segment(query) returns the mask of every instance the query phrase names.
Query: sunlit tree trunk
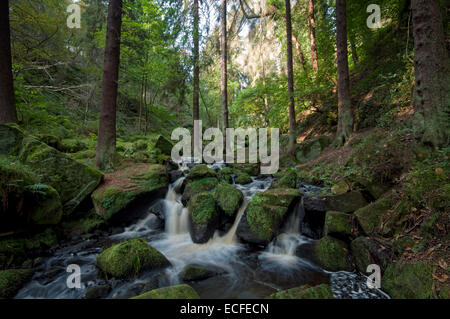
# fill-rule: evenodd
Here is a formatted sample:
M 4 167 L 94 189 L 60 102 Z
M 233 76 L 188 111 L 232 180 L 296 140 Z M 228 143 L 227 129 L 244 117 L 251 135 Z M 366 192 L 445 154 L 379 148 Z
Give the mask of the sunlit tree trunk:
M 199 58 L 199 0 L 194 0 L 193 13 L 193 18 L 194 22 L 193 39 L 194 44 L 193 49 L 193 63 L 194 67 L 193 82 L 193 121 L 194 135 L 193 146 L 194 152 L 198 146 L 195 142 L 199 136 L 199 127 L 195 121 L 199 120 Z
M 350 33 L 349 37 L 351 49 L 352 58 L 354 63 L 354 65 L 358 65 L 359 61 L 359 60 L 358 56 L 355 42 L 354 37 L 351 33 Z
M 290 0 L 285 0 L 286 14 L 287 50 L 287 62 L 288 84 L 289 106 L 289 136 L 288 153 L 292 153 L 294 151 L 296 140 L 296 119 L 295 110 L 294 89 L 293 68 L 292 45 L 292 36 L 291 13 L 291 9 Z
M 349 138 L 353 129 L 353 118 L 350 94 L 348 60 L 347 39 L 346 5 L 346 0 L 336 0 L 337 32 L 337 62 L 338 98 L 338 127 L 335 142 L 336 146 L 342 146 Z
M 17 116 L 14 99 L 14 95 L 12 69 L 10 35 L 9 10 L 9 0 L 2 0 L 0 7 L 0 71 L 0 124 L 6 123 L 17 122 Z
M 309 0 L 309 18 L 310 40 L 311 50 L 312 62 L 312 66 L 315 73 L 319 72 L 318 71 L 318 55 L 316 41 L 315 30 L 316 26 L 314 10 L 314 0 Z
M 412 14 L 414 41 L 415 82 L 414 99 L 415 118 L 422 132 L 422 142 L 427 145 L 438 147 L 444 146 L 449 144 L 450 132 L 450 63 L 448 53 L 446 46 L 439 0 L 412 0 Z
M 113 168 L 113 162 L 116 151 L 116 115 L 118 87 L 118 78 L 120 58 L 120 40 L 122 19 L 122 0 L 110 0 L 109 4 L 107 24 L 105 53 L 104 58 L 104 69 L 102 89 L 102 102 L 100 116 L 99 128 L 96 157 L 96 164 L 100 169 L 109 170 Z
M 225 133 L 226 127 L 227 129 L 229 125 L 228 116 L 228 104 L 227 81 L 227 23 L 226 19 L 227 19 L 227 0 L 222 0 L 221 15 L 221 90 L 222 112 L 222 129 L 225 138 Z
M 292 35 L 292 40 L 296 50 L 298 58 L 302 66 L 306 74 L 307 72 L 306 63 L 303 52 L 302 50 L 299 42 L 295 36 L 296 35 Z

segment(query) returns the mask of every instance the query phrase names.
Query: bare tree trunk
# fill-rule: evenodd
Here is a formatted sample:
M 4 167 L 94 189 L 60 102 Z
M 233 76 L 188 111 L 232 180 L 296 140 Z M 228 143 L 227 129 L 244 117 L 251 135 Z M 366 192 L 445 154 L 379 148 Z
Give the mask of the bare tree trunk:
M 193 145 L 194 153 L 195 155 L 196 146 L 195 142 L 199 134 L 199 128 L 195 121 L 199 121 L 199 58 L 199 0 L 194 0 L 193 15 L 194 24 L 193 37 L 194 44 L 193 51 L 194 49 L 193 56 L 194 71 L 193 78 L 193 122 L 194 136 Z
M 222 5 L 221 10 L 222 8 L 221 19 L 221 90 L 222 112 L 222 128 L 225 139 L 225 136 L 226 129 L 229 125 L 228 116 L 228 104 L 227 81 L 227 19 L 227 0 L 222 0 Z
M 108 11 L 105 52 L 104 61 L 104 69 L 102 89 L 102 102 L 100 115 L 99 130 L 97 145 L 96 160 L 96 164 L 100 169 L 109 170 L 113 168 L 113 162 L 116 151 L 116 116 L 118 85 L 118 78 L 120 58 L 120 42 L 122 17 L 122 0 L 110 0 Z
M 289 108 L 289 136 L 288 153 L 292 153 L 294 151 L 296 140 L 296 118 L 295 111 L 294 88 L 293 68 L 292 45 L 292 36 L 291 13 L 291 9 L 290 0 L 285 0 L 286 14 L 286 21 L 287 43 L 287 60 L 288 82 Z
M 444 146 L 449 144 L 450 134 L 450 63 L 448 53 L 446 46 L 439 0 L 412 0 L 412 12 L 415 58 L 414 56 L 415 68 L 415 75 L 414 104 L 416 122 L 422 130 L 422 142 L 427 145 L 438 147 Z
M 0 8 L 0 67 L 0 124 L 15 122 L 17 122 L 17 115 L 15 106 L 12 70 L 11 48 L 10 37 L 9 8 L 9 0 L 2 0 Z
M 338 96 L 338 127 L 335 142 L 336 146 L 342 146 L 349 138 L 353 129 L 353 118 L 350 94 L 348 60 L 347 39 L 346 5 L 346 0 L 336 0 L 337 32 L 337 64 Z
M 318 55 L 316 42 L 315 31 L 316 25 L 314 11 L 314 0 L 309 0 L 309 18 L 310 40 L 311 48 L 312 62 L 312 66 L 315 73 L 319 72 L 318 71 Z
M 295 50 L 296 48 L 297 55 L 305 73 L 307 73 L 306 63 L 303 52 L 301 49 L 300 43 L 299 42 L 295 36 L 296 35 L 292 35 L 292 39 L 294 46 L 295 44 Z

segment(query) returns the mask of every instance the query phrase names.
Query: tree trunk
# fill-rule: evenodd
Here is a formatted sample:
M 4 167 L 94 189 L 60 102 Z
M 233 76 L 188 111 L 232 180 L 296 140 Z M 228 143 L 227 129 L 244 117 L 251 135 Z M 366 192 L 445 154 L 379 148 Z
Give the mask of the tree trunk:
M 295 44 L 295 50 L 296 48 L 297 55 L 305 73 L 307 73 L 306 62 L 304 58 L 304 55 L 301 49 L 300 43 L 299 42 L 295 36 L 296 35 L 292 35 L 292 39 L 294 46 Z
M 289 107 L 289 136 L 288 153 L 293 153 L 296 141 L 296 117 L 295 112 L 294 89 L 293 68 L 292 45 L 292 34 L 291 15 L 291 11 L 290 0 L 285 0 L 286 14 L 286 21 L 287 43 L 287 61 L 288 83 Z
M 3 0 L 0 9 L 0 68 L 0 124 L 15 122 L 17 122 L 17 115 L 15 106 L 12 70 L 11 48 L 10 39 L 9 7 L 9 0 Z
M 347 33 L 346 10 L 346 0 L 336 0 L 337 32 L 337 68 L 338 76 L 337 74 L 338 86 L 338 127 L 335 142 L 336 146 L 343 146 L 352 133 L 353 127 L 353 117 L 351 103 L 349 83 L 348 55 L 347 44 Z
M 356 45 L 354 40 L 354 36 L 350 33 L 349 37 L 350 43 L 352 54 L 352 58 L 355 66 L 358 65 L 359 61 L 359 59 L 357 53 Z
M 319 72 L 318 71 L 318 57 L 316 41 L 315 32 L 316 25 L 314 11 L 314 0 L 309 0 L 309 18 L 310 40 L 311 48 L 312 62 L 312 66 L 315 73 Z
M 416 122 L 419 126 L 422 132 L 422 142 L 426 145 L 430 145 L 434 147 L 441 147 L 449 144 L 450 132 L 450 63 L 447 49 L 446 48 L 439 0 L 412 0 L 412 12 L 415 58 L 414 56 L 415 68 L 415 75 L 414 104 Z
M 193 120 L 194 138 L 193 143 L 194 155 L 197 147 L 195 143 L 196 139 L 199 135 L 199 128 L 195 121 L 199 120 L 199 58 L 199 0 L 194 0 L 193 15 L 194 24 L 193 37 L 194 44 L 193 51 L 193 63 L 194 67 L 193 82 Z
M 116 115 L 118 87 L 118 78 L 120 58 L 120 41 L 122 18 L 122 0 L 110 0 L 109 4 L 107 24 L 105 53 L 104 58 L 104 69 L 102 89 L 102 102 L 100 115 L 99 130 L 97 145 L 96 160 L 96 164 L 100 169 L 109 170 L 113 168 L 113 162 L 116 150 Z
M 226 127 L 227 129 L 229 125 L 228 116 L 228 104 L 227 81 L 227 20 L 226 22 L 227 16 L 227 0 L 222 0 L 222 5 L 221 10 L 222 8 L 221 21 L 221 90 L 222 112 L 222 128 L 225 139 Z

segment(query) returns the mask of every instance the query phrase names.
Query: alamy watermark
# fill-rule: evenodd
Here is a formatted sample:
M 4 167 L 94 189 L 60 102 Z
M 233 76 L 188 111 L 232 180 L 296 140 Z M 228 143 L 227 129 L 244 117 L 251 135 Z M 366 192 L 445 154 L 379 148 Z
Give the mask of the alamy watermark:
M 372 29 L 376 29 L 381 28 L 381 9 L 379 5 L 375 4 L 370 4 L 367 8 L 366 12 L 371 14 L 367 19 L 367 27 Z
M 70 14 L 67 19 L 67 27 L 71 29 L 75 28 L 80 29 L 81 27 L 81 9 L 79 5 L 77 4 L 70 4 L 67 8 L 66 12 Z

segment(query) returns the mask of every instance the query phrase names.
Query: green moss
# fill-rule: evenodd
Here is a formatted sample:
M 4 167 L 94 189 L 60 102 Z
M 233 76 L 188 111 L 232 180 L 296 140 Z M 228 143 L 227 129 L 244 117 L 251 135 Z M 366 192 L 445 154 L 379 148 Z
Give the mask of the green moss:
M 181 279 L 184 281 L 193 281 L 202 280 L 213 276 L 215 272 L 212 272 L 198 265 L 187 265 L 183 270 L 181 274 Z
M 329 145 L 331 141 L 329 137 L 325 136 L 320 136 L 306 141 L 298 145 L 297 149 L 296 156 L 297 161 L 301 163 L 305 163 L 320 156 L 323 150 Z
M 217 186 L 218 182 L 217 178 L 213 177 L 208 177 L 206 178 L 199 179 L 192 181 L 188 182 L 183 193 L 183 197 L 182 199 L 183 203 L 187 203 L 194 195 L 199 193 L 213 190 L 216 186 Z
M 354 237 L 352 230 L 352 226 L 351 215 L 339 212 L 331 211 L 326 213 L 325 220 L 325 227 L 324 229 L 325 235 L 332 235 L 339 238 L 345 239 L 349 239 Z
M 243 185 L 251 183 L 252 181 L 251 176 L 246 173 L 240 173 L 235 179 L 235 183 L 237 184 L 241 184 Z
M 218 217 L 218 213 L 216 209 L 216 204 L 215 199 L 213 194 L 204 192 L 194 195 L 191 199 L 189 203 L 189 207 L 191 212 L 192 220 L 195 224 L 205 224 L 209 222 L 213 219 Z
M 74 153 L 88 149 L 88 146 L 86 142 L 78 139 L 63 139 L 58 143 L 56 148 L 60 151 L 66 153 Z
M 334 299 L 331 289 L 330 285 L 326 284 L 321 284 L 313 287 L 306 285 L 282 291 L 279 291 L 266 299 Z
M 159 136 L 155 144 L 155 147 L 160 149 L 163 154 L 167 155 L 171 155 L 172 147 L 173 149 L 173 144 L 168 140 L 162 136 Z
M 201 164 L 194 166 L 189 172 L 186 178 L 188 180 L 194 180 L 203 178 L 208 177 L 216 177 L 216 173 L 211 169 L 207 167 L 208 166 L 204 164 Z
M 242 192 L 231 185 L 226 183 L 220 183 L 217 187 L 215 193 L 215 197 L 219 206 L 224 212 L 228 216 L 234 216 L 237 211 L 242 203 L 243 199 L 243 195 Z
M 191 286 L 184 284 L 180 285 L 160 288 L 158 289 L 152 290 L 141 295 L 131 298 L 134 299 L 200 299 L 199 295 L 196 292 Z
M 250 230 L 257 239 L 261 241 L 269 242 L 278 231 L 288 211 L 294 200 L 300 198 L 302 194 L 300 190 L 292 189 L 272 189 L 263 193 L 259 193 L 253 197 L 248 206 L 246 212 L 246 219 Z
M 34 272 L 34 270 L 24 269 L 10 269 L 6 270 L 0 271 L 0 299 L 5 298 L 9 299 L 14 297 L 22 286 L 30 279 Z
M 314 245 L 314 254 L 317 260 L 323 268 L 329 271 L 343 271 L 341 270 L 351 271 L 352 267 L 350 261 L 349 251 L 348 247 L 346 243 L 340 240 L 334 238 L 330 236 L 325 236 L 318 241 Z
M 359 224 L 367 235 L 372 236 L 378 234 L 380 231 L 380 225 L 383 218 L 386 214 L 393 206 L 393 194 L 387 196 L 356 211 L 354 214 L 356 217 Z
M 286 172 L 274 183 L 273 189 L 274 188 L 296 188 L 297 182 L 297 174 L 294 170 L 290 170 Z
M 161 268 L 170 265 L 169 261 L 157 250 L 151 246 L 143 239 L 133 239 L 115 245 L 105 250 L 97 256 L 97 260 L 96 264 L 106 275 L 119 278 L 128 277 L 139 274 L 146 270 Z
M 82 234 L 91 232 L 96 229 L 102 226 L 105 222 L 105 220 L 95 213 L 95 210 L 91 210 L 88 214 L 69 221 L 63 222 L 62 225 L 66 233 L 75 234 Z
M 34 224 L 43 225 L 58 224 L 62 217 L 63 213 L 61 201 L 60 197 L 57 191 L 52 187 L 47 185 L 41 184 L 35 184 L 33 185 L 27 186 L 26 190 L 28 194 L 30 194 L 33 205 L 30 215 L 31 220 Z
M 251 176 L 258 176 L 260 172 L 260 164 L 258 163 L 235 163 L 230 165 L 235 169 L 235 174 L 238 174 L 239 171 L 243 172 Z
M 433 299 L 433 280 L 432 275 L 436 267 L 436 266 L 419 262 L 412 264 L 406 264 L 402 265 L 396 264 L 391 264 L 386 270 L 382 278 L 382 289 L 386 291 L 393 299 Z

